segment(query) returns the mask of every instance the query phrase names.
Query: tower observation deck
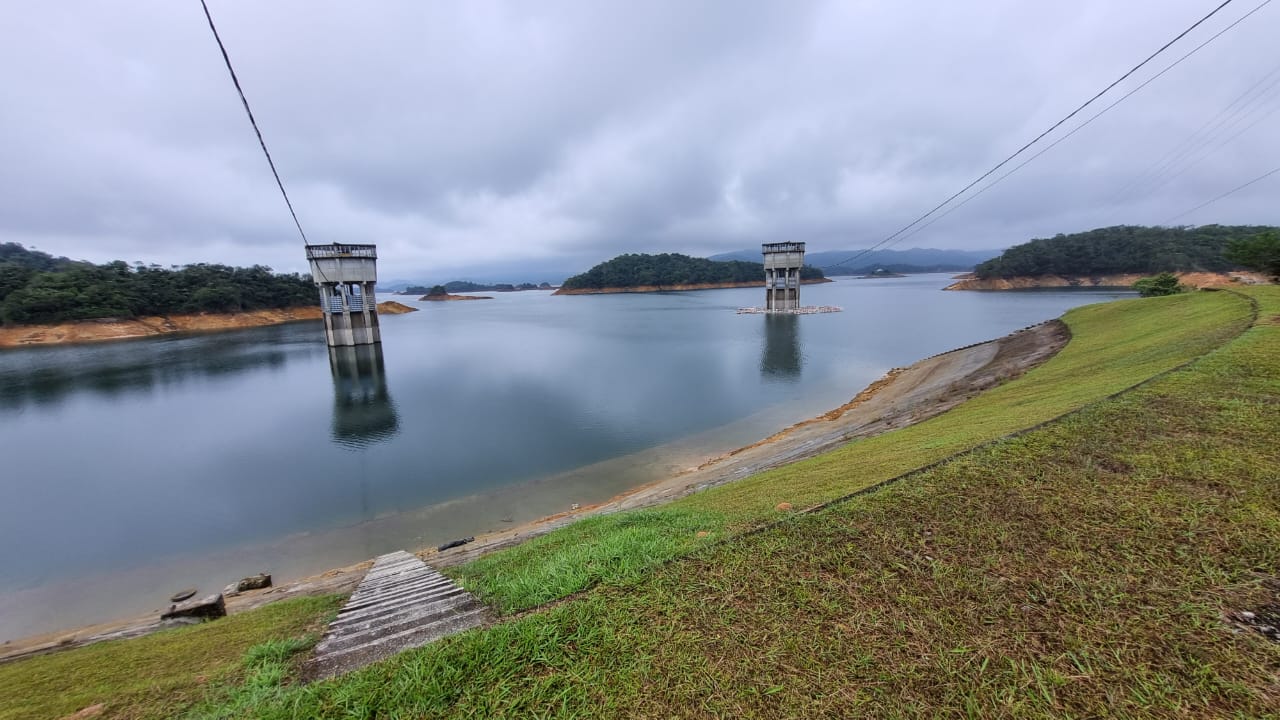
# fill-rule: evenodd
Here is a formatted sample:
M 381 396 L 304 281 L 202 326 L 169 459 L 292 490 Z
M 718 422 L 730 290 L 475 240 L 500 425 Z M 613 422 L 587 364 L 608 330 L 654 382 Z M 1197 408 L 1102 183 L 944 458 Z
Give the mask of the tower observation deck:
M 766 301 L 765 311 L 794 311 L 800 308 L 799 294 L 800 280 L 800 271 L 803 264 L 805 248 L 805 242 L 781 242 L 762 244 L 765 273 Z
M 380 335 L 375 288 L 377 278 L 376 267 L 376 244 L 331 244 L 327 245 L 307 245 L 306 252 L 313 278 L 319 290 L 327 342 L 332 347 L 380 344 Z

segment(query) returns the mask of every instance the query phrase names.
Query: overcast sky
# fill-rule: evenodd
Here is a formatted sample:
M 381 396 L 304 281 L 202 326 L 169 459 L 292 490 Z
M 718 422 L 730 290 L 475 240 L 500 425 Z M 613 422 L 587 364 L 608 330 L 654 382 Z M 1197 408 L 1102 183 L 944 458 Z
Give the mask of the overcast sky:
M 866 247 L 921 215 L 1070 111 L 1210 10 L 1217 0 L 906 2 L 597 2 L 209 0 L 212 13 L 311 242 L 376 242 L 383 278 L 445 280 L 497 267 L 515 282 L 549 267 L 577 271 L 622 252 L 716 253 L 781 240 L 807 240 L 811 251 Z M 0 238 L 73 258 L 171 264 L 210 262 L 304 270 L 303 246 L 277 190 L 196 0 L 69 1 L 8 4 L 0 28 Z M 1121 223 L 1159 224 L 1280 164 L 1280 72 L 1280 3 L 1268 6 L 998 186 L 899 245 L 905 247 L 1000 248 L 1034 237 Z M 1279 224 L 1280 174 L 1178 221 Z M 1118 90 L 1128 91 L 1261 2 L 1237 0 Z M 1208 140 L 1150 182 L 1125 189 L 1216 116 L 1225 121 Z M 1218 115 L 1260 80 L 1234 114 Z

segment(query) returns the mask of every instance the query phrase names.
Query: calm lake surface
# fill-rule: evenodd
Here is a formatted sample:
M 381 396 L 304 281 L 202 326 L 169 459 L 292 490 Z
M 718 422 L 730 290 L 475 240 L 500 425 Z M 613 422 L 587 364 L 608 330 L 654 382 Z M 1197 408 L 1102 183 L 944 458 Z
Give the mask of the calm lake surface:
M 0 351 L 0 640 L 159 610 L 172 592 L 193 584 L 210 593 L 241 577 L 266 570 L 280 582 L 402 548 L 412 550 L 601 501 L 840 405 L 891 368 L 1058 316 L 1071 307 L 1127 295 L 1113 291 L 940 292 L 949 275 L 923 275 L 900 279 L 846 280 L 803 288 L 804 304 L 840 305 L 843 313 L 794 317 L 735 315 L 736 307 L 763 303 L 762 289 L 558 297 L 545 292 L 498 293 L 493 300 L 417 304 L 422 312 L 384 317 L 381 356 L 367 351 L 330 358 L 318 321 L 233 332 L 78 346 Z

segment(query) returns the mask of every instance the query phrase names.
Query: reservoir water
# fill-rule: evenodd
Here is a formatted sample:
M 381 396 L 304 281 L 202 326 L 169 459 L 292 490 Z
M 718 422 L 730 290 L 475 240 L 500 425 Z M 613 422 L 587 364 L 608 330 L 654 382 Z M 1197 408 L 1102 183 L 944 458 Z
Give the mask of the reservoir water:
M 846 280 L 803 288 L 803 303 L 843 306 L 844 313 L 785 317 L 734 314 L 736 307 L 762 303 L 762 289 L 557 297 L 545 292 L 498 293 L 492 300 L 416 304 L 421 312 L 383 318 L 382 350 L 330 357 L 318 321 L 224 333 L 165 337 L 104 344 L 0 351 L 0 640 L 158 610 L 174 590 L 196 584 L 204 593 L 263 570 L 285 581 L 402 548 L 411 550 L 602 501 L 839 405 L 891 368 L 1058 316 L 1071 307 L 1127 294 L 1113 291 L 941 292 L 948 275 L 923 275 L 900 279 Z

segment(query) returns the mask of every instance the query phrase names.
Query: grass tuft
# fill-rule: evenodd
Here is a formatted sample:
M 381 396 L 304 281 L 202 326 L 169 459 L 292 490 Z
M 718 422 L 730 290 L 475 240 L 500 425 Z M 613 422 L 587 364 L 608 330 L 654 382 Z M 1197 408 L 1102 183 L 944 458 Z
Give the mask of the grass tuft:
M 102 718 L 172 718 L 201 699 L 210 687 L 237 682 L 246 675 L 245 654 L 251 647 L 276 647 L 281 640 L 319 631 L 341 604 L 342 597 L 328 596 L 281 601 L 253 611 L 234 615 L 208 623 L 165 631 L 137 639 L 111 641 L 0 665 L 0 720 L 59 718 L 98 703 L 106 704 Z M 269 654 L 275 650 L 255 650 L 260 654 Z
M 183 716 L 192 720 L 221 720 L 246 716 L 255 708 L 280 699 L 286 693 L 285 684 L 294 670 L 294 658 L 313 647 L 319 636 L 312 634 L 302 637 L 271 640 L 249 648 L 242 661 L 244 673 L 238 680 L 213 688 L 201 702 Z
M 712 531 L 725 526 L 724 514 L 713 511 L 679 508 L 645 510 L 588 518 L 557 532 L 539 537 L 502 553 L 479 559 L 453 572 L 455 579 L 503 612 L 511 612 L 539 605 L 567 596 L 604 580 L 624 582 L 638 577 L 655 563 L 685 554 L 706 542 L 696 536 L 699 531 Z

